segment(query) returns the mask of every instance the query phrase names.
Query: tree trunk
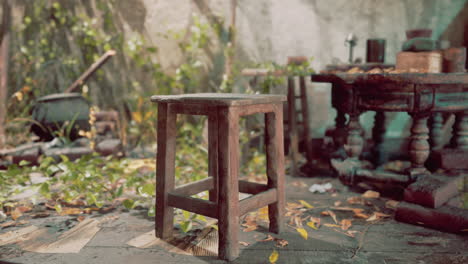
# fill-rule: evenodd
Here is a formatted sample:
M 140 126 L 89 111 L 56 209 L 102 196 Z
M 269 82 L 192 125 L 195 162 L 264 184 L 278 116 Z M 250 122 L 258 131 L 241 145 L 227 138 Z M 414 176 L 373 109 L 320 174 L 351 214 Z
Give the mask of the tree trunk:
M 10 31 L 10 18 L 11 8 L 9 0 L 3 0 L 2 7 L 3 11 L 2 18 L 2 26 L 0 34 L 0 93 L 0 148 L 4 147 L 6 139 L 5 129 L 5 125 L 7 106 L 6 108 L 7 100 L 7 94 L 8 60 L 9 47 Z

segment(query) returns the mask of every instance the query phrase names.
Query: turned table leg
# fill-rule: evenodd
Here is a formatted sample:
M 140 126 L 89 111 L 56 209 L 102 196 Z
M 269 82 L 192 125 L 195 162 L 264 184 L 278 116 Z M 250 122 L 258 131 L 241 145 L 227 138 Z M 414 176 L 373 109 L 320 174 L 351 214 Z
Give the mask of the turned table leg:
M 412 118 L 411 137 L 409 145 L 409 151 L 411 163 L 411 168 L 410 166 L 409 171 L 410 180 L 413 180 L 414 176 L 423 174 L 427 174 L 428 172 L 424 165 L 429 156 L 430 148 L 428 140 L 429 136 L 429 129 L 427 125 L 428 116 L 424 115 L 412 114 Z
M 442 148 L 443 142 L 443 130 L 442 132 L 443 124 L 443 116 L 441 112 L 435 112 L 431 117 L 429 120 L 430 126 L 430 132 L 429 139 L 430 145 L 432 150 L 436 150 Z
M 344 145 L 346 153 L 349 159 L 357 161 L 362 153 L 364 142 L 362 135 L 363 130 L 360 124 L 359 119 L 360 114 L 356 113 L 352 113 L 354 114 L 350 114 L 350 118 L 347 127 L 347 135 L 345 141 L 345 145 Z
M 459 112 L 455 114 L 456 117 L 455 122 L 453 128 L 453 135 L 451 140 L 452 146 L 458 149 L 468 150 L 468 111 L 463 111 L 465 112 Z
M 340 110 L 337 109 L 337 114 L 335 120 L 335 130 L 333 133 L 333 141 L 336 149 L 337 149 L 343 146 L 345 142 L 346 132 L 346 117 L 344 112 Z

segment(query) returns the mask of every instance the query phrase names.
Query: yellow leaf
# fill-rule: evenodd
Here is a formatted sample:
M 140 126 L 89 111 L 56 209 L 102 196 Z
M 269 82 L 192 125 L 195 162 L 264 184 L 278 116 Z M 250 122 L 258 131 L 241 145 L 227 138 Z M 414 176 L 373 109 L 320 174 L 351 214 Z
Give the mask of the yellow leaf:
M 269 257 L 270 264 L 271 263 L 276 263 L 278 259 L 279 255 L 278 251 L 274 250 L 273 251 Z
M 142 123 L 143 119 L 141 113 L 142 112 L 133 112 L 132 115 L 134 121 L 138 123 Z
M 303 228 L 298 228 L 296 229 L 299 234 L 306 240 L 308 239 L 308 235 L 307 231 Z
M 152 114 L 152 112 L 146 112 L 143 119 L 146 121 L 147 120 L 150 118 L 151 118 Z
M 313 229 L 317 230 L 318 229 L 315 224 L 314 222 L 308 222 L 307 225 Z
M 138 97 L 138 101 L 137 105 L 138 109 L 142 109 L 140 108 L 142 107 L 144 102 L 143 97 Z
M 308 208 L 310 209 L 315 208 L 307 202 L 303 200 L 299 200 L 300 203 L 307 208 Z
M 365 192 L 362 196 L 362 197 L 367 198 L 378 198 L 380 197 L 380 193 L 379 192 L 371 191 L 373 190 L 369 190 Z

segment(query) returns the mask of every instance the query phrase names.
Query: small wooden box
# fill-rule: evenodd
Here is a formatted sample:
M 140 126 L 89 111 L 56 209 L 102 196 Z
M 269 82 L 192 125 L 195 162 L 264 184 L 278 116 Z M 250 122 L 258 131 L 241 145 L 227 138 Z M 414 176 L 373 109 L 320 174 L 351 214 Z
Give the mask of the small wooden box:
M 442 72 L 442 56 L 440 52 L 436 51 L 432 51 L 430 52 L 398 52 L 396 60 L 396 70 L 404 72 L 425 73 L 438 73 Z

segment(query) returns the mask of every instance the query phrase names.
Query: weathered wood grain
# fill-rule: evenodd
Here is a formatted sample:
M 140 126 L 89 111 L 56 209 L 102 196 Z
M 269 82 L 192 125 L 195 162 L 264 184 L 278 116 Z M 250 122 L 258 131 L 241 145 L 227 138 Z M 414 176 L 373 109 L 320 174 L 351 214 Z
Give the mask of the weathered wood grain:
M 170 112 L 168 104 L 164 103 L 158 103 L 158 113 L 157 134 L 158 142 L 157 157 L 156 161 L 157 165 L 156 174 L 156 214 L 155 219 L 156 237 L 165 239 L 171 237 L 173 228 L 173 207 L 168 206 L 168 194 L 174 189 L 175 181 L 174 171 L 175 167 L 176 121 L 176 115 Z
M 219 232 L 219 258 L 227 260 L 234 260 L 239 254 L 238 234 L 239 222 L 238 182 L 237 182 L 239 170 L 239 117 L 236 112 L 236 108 L 223 107 L 218 110 L 219 134 L 218 140 L 219 144 L 219 161 L 218 165 L 219 170 L 218 174 L 219 180 L 218 220 Z
M 270 224 L 269 228 L 270 232 L 279 233 L 282 231 L 285 208 L 285 184 L 284 157 L 283 134 L 283 119 L 282 104 L 275 104 L 275 112 L 265 114 L 265 139 L 267 162 L 267 167 L 268 187 L 277 190 L 276 202 L 269 205 L 269 214 Z

